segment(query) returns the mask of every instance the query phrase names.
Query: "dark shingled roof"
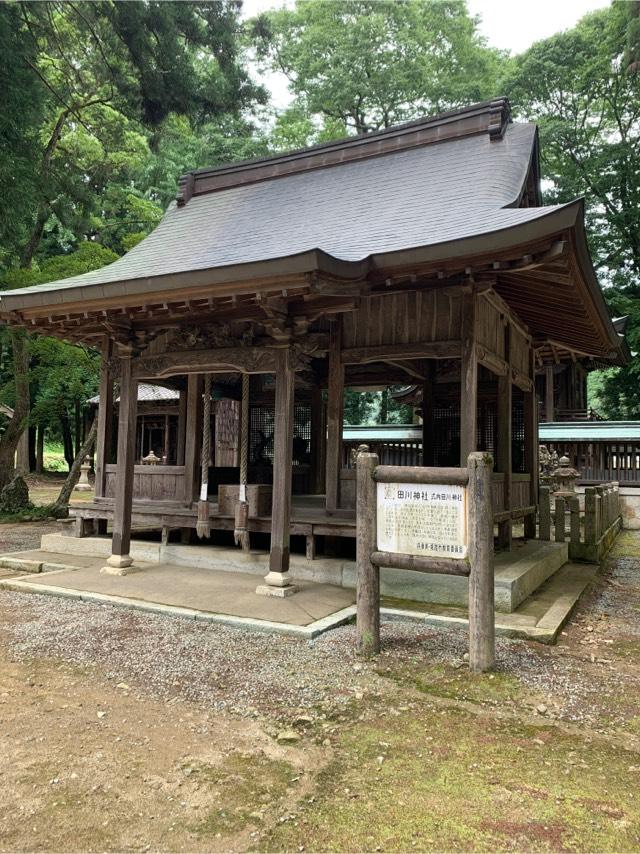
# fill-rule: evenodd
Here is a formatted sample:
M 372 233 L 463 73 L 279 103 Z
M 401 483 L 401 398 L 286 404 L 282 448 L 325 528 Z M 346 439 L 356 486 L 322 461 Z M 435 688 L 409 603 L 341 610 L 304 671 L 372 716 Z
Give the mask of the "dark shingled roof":
M 535 152 L 536 129 L 534 124 L 507 124 L 501 139 L 480 132 L 434 144 L 425 144 L 320 168 L 314 168 L 192 196 L 183 207 L 173 203 L 154 232 L 119 260 L 99 270 L 29 288 L 30 305 L 57 303 L 65 299 L 64 292 L 75 288 L 74 299 L 102 298 L 106 284 L 110 296 L 132 292 L 126 283 L 144 282 L 159 276 L 225 268 L 294 257 L 318 250 L 326 258 L 356 266 L 376 256 L 503 231 L 565 211 L 572 218 L 571 206 L 510 207 L 518 203 Z M 12 309 L 14 295 L 26 296 L 27 290 L 3 292 L 0 297 L 4 309 Z

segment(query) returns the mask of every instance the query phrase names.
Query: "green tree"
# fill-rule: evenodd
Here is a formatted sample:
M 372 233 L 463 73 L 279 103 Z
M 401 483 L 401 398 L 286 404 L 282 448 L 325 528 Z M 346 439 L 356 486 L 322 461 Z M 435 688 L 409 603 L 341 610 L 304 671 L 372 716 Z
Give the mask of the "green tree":
M 640 161 L 640 85 L 629 58 L 630 45 L 634 38 L 630 4 L 617 0 L 609 7 L 586 16 L 572 29 L 535 44 L 514 61 L 503 85 L 519 117 L 536 121 L 540 127 L 542 167 L 546 203 L 563 202 L 584 195 L 589 239 L 595 266 L 613 315 L 630 314 L 628 341 L 632 350 L 640 349 Z M 596 405 L 611 417 L 639 417 L 640 409 L 639 383 L 640 363 L 636 357 L 627 368 L 610 371 L 602 379 Z
M 500 53 L 488 48 L 477 30 L 477 19 L 469 15 L 465 0 L 442 0 L 436 3 L 423 0 L 298 0 L 294 9 L 284 8 L 264 13 L 252 21 L 251 31 L 257 47 L 258 56 L 286 75 L 297 105 L 309 116 L 336 132 L 346 128 L 357 133 L 364 133 L 406 120 L 494 96 Z

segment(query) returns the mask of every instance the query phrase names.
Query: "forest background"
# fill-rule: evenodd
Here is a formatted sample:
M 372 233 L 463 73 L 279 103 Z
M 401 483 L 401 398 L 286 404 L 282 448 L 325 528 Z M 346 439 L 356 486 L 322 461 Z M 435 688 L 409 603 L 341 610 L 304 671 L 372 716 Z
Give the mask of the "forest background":
M 0 289 L 28 286 L 98 268 L 127 251 L 152 230 L 175 195 L 179 176 L 190 169 L 284 151 L 379 128 L 501 95 L 509 96 L 515 119 L 537 121 L 541 139 L 543 196 L 547 205 L 585 196 L 589 239 L 595 266 L 613 316 L 630 315 L 626 338 L 633 353 L 640 351 L 640 1 L 619 0 L 582 18 L 575 27 L 534 44 L 518 56 L 489 47 L 463 0 L 306 0 L 244 20 L 240 2 L 4 2 L 0 6 Z M 60 442 L 69 466 L 81 442 L 84 402 L 96 392 L 100 356 L 90 349 L 6 328 L 0 330 L 0 402 L 15 408 L 15 417 L 0 424 L 0 472 L 7 471 L 22 429 L 29 429 L 31 468 L 42 464 L 35 451 L 47 441 Z M 640 419 L 640 355 L 627 366 L 590 375 L 590 406 L 612 419 Z M 406 420 L 407 414 L 385 393 L 347 394 L 344 419 L 351 424 Z M 260 76 L 275 71 L 286 76 L 291 100 L 285 108 L 275 109 Z

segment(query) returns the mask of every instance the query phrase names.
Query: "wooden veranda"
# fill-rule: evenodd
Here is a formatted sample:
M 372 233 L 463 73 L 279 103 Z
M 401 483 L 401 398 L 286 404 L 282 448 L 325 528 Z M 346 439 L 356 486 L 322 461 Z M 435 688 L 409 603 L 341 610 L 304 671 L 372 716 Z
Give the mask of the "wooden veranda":
M 270 533 L 269 585 L 287 588 L 290 535 L 307 536 L 307 555 L 313 558 L 316 536 L 355 536 L 355 482 L 342 450 L 344 388 L 372 389 L 412 382 L 421 385 L 423 402 L 422 465 L 459 466 L 474 449 L 494 454 L 494 515 L 501 545 L 509 547 L 513 520 L 524 519 L 526 536 L 535 537 L 538 499 L 536 369 L 540 357 L 570 362 L 580 353 L 612 363 L 624 361 L 624 347 L 609 318 L 585 246 L 582 203 L 543 208 L 539 199 L 536 127 L 512 124 L 505 98 L 426 120 L 286 155 L 187 174 L 182 180 L 178 197 L 155 232 L 116 263 L 80 277 L 0 295 L 0 314 L 9 322 L 101 348 L 103 357 L 99 399 L 95 501 L 73 509 L 81 535 L 96 521 L 100 531 L 112 523 L 112 568 L 127 568 L 132 522 L 165 529 L 180 528 L 186 539 L 206 514 L 211 530 L 237 528 L 235 506 L 245 490 L 249 505 L 248 531 Z M 173 444 L 157 465 L 143 464 L 136 446 L 138 385 L 144 382 L 173 388 L 179 397 Z M 236 400 L 240 460 L 216 459 L 216 409 Z M 435 421 L 445 416 L 449 427 L 436 438 Z M 119 400 L 116 424 L 113 417 L 116 389 Z

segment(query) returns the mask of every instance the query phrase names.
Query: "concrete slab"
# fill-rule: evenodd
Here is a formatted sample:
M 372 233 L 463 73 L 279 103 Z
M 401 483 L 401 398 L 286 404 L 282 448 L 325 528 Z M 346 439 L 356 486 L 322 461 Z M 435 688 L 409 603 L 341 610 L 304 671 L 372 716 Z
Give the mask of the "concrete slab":
M 85 594 L 100 594 L 114 600 L 123 599 L 190 610 L 202 613 L 210 613 L 299 626 L 307 626 L 316 621 L 327 617 L 355 603 L 354 592 L 343 588 L 301 581 L 297 582 L 298 592 L 290 598 L 282 599 L 259 596 L 255 594 L 255 578 L 250 575 L 166 564 L 138 564 L 143 571 L 130 575 L 116 577 L 99 573 L 102 559 L 79 560 L 78 556 L 57 554 L 46 552 L 48 561 L 61 565 L 66 561 L 64 568 L 29 578 L 28 584 L 32 589 L 50 593 L 54 587 L 58 592 L 71 591 L 85 598 Z
M 533 639 L 545 643 L 553 643 L 583 593 L 594 579 L 598 571 L 598 566 L 594 564 L 567 564 L 561 568 L 512 613 L 496 613 L 495 629 L 497 635 L 515 638 Z M 468 615 L 466 609 L 421 603 L 398 602 L 385 596 L 381 613 L 388 619 L 409 619 L 435 626 L 468 626 Z
M 515 611 L 521 603 L 568 561 L 568 543 L 556 543 L 531 540 L 526 542 L 515 542 L 512 550 L 499 553 L 495 559 L 495 604 L 497 610 L 509 613 Z

